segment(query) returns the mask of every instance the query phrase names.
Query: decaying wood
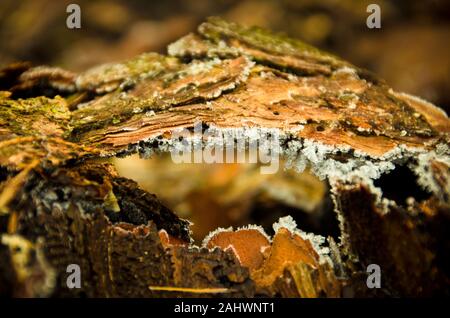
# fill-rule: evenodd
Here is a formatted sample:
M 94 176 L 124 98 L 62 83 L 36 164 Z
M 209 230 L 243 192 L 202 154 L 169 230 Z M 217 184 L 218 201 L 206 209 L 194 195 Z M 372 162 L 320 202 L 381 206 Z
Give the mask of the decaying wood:
M 0 72 L 0 221 L 0 294 L 19 296 L 212 296 L 341 296 L 345 288 L 353 289 L 357 296 L 372 293 L 358 287 L 366 279 L 360 275 L 368 264 L 378 263 L 383 271 L 383 295 L 429 295 L 450 293 L 449 238 L 446 232 L 450 227 L 449 176 L 449 119 L 439 108 L 415 97 L 393 91 L 388 85 L 368 72 L 298 41 L 255 28 L 246 28 L 213 18 L 199 26 L 197 34 L 190 34 L 169 46 L 169 56 L 148 53 L 121 63 L 100 66 L 79 75 L 55 68 L 16 64 Z M 165 145 L 170 148 L 170 136 L 178 128 L 193 128 L 198 121 L 216 129 L 237 128 L 277 128 L 281 131 L 282 153 L 290 166 L 302 171 L 307 166 L 314 173 L 330 182 L 337 215 L 341 223 L 341 243 L 302 232 L 287 218 L 274 225 L 275 236 L 271 239 L 259 228 L 217 231 L 206 238 L 202 248 L 190 243 L 189 225 L 131 180 L 119 177 L 112 167 L 96 159 L 140 152 L 145 155 Z M 383 198 L 383 188 L 373 181 L 401 168 L 415 174 L 417 182 L 406 187 L 407 203 Z M 83 288 L 70 290 L 65 284 L 66 266 L 72 263 L 80 264 L 83 275 Z M 411 188 L 423 188 L 427 198 L 415 198 Z

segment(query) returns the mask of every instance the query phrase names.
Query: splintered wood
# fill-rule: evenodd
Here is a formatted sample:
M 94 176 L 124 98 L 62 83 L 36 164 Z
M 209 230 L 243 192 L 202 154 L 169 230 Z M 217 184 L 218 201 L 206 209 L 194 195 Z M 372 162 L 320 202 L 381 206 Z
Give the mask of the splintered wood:
M 0 72 L 0 294 L 15 296 L 106 296 L 110 297 L 231 296 L 337 297 L 350 294 L 357 296 L 422 296 L 450 294 L 450 241 L 447 233 L 450 228 L 450 121 L 441 109 L 416 97 L 394 91 L 384 82 L 369 72 L 299 41 L 256 28 L 243 27 L 212 17 L 200 26 L 195 34 L 189 34 L 169 46 L 167 55 L 147 53 L 120 63 L 99 66 L 79 74 L 47 66 L 32 67 L 25 63 L 8 66 Z M 288 167 L 301 171 L 305 169 L 328 181 L 341 233 L 337 243 L 332 239 L 302 232 L 291 219 L 285 217 L 275 224 L 272 238 L 257 226 L 215 231 L 206 237 L 201 248 L 192 243 L 188 221 L 181 219 L 154 196 L 139 188 L 135 182 L 119 176 L 112 166 L 97 159 L 139 153 L 145 155 L 170 149 L 171 136 L 180 128 L 193 129 L 197 122 L 218 129 L 277 129 L 280 133 L 282 154 Z M 379 264 L 383 274 L 383 287 L 375 290 L 367 289 L 365 271 L 369 264 Z M 69 264 L 78 264 L 83 274 L 83 285 L 79 290 L 66 287 L 66 269 Z M 385 177 L 400 170 L 397 187 L 407 201 L 384 197 L 386 186 Z M 414 182 L 402 185 L 402 178 L 412 174 Z

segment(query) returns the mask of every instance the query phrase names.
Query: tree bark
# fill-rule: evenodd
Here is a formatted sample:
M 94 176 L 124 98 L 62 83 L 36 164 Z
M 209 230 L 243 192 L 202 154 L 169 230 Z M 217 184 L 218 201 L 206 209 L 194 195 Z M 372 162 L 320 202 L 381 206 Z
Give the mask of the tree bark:
M 14 296 L 162 297 L 167 296 L 277 296 L 295 297 L 342 296 L 349 290 L 356 296 L 379 295 L 421 296 L 450 293 L 449 263 L 450 241 L 446 231 L 450 228 L 449 121 L 445 113 L 437 107 L 416 97 L 393 91 L 386 83 L 367 71 L 296 40 L 255 28 L 245 28 L 214 17 L 199 26 L 197 33 L 187 35 L 169 46 L 168 55 L 147 53 L 122 63 L 103 65 L 79 74 L 51 67 L 31 67 L 25 63 L 12 65 L 0 71 L 0 198 L 0 294 Z M 337 216 L 341 224 L 341 242 L 301 232 L 288 218 L 279 221 L 273 238 L 268 238 L 258 227 L 213 233 L 205 241 L 205 246 L 196 248 L 190 240 L 189 224 L 167 208 L 153 195 L 141 190 L 135 182 L 118 176 L 113 167 L 101 162 L 100 158 L 127 155 L 138 152 L 145 156 L 156 151 L 169 151 L 171 135 L 179 128 L 193 129 L 197 122 L 221 130 L 233 128 L 256 129 L 278 129 L 281 137 L 281 151 L 290 166 L 302 171 L 306 167 L 330 183 Z M 380 291 L 364 288 L 366 266 L 373 263 L 380 265 L 384 284 Z M 83 286 L 79 289 L 68 289 L 66 283 L 68 264 L 80 264 Z M 398 187 L 396 191 L 388 191 L 392 183 Z M 410 176 L 413 183 L 402 184 Z

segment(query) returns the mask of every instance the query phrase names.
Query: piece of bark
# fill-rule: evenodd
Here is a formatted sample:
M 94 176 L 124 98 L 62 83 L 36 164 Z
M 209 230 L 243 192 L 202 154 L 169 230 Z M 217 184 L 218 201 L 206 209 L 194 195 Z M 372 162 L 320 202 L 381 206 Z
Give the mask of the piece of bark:
M 253 28 L 245 28 L 214 18 L 201 25 L 196 35 L 189 35 L 170 47 L 170 56 L 146 54 L 122 63 L 98 67 L 73 77 L 61 71 L 32 69 L 19 74 L 6 72 L 5 92 L 0 94 L 0 228 L 2 235 L 0 269 L 3 294 L 19 296 L 177 296 L 340 296 L 345 284 L 359 293 L 357 275 L 372 261 L 381 265 L 388 295 L 424 295 L 448 293 L 448 243 L 443 233 L 448 229 L 449 197 L 449 120 L 439 108 L 417 98 L 392 91 L 384 82 L 344 61 L 295 40 Z M 312 172 L 330 182 L 342 232 L 342 242 L 330 251 L 322 246 L 323 237 L 300 234 L 289 224 L 284 231 L 278 226 L 266 260 L 257 265 L 239 256 L 241 252 L 220 245 L 212 250 L 191 245 L 188 224 L 131 181 L 117 176 L 111 168 L 94 161 L 99 158 L 170 149 L 170 136 L 178 128 L 193 128 L 198 121 L 217 128 L 276 129 L 280 132 L 282 153 L 289 165 L 301 171 L 309 166 Z M 402 201 L 389 206 L 372 181 L 402 167 L 417 174 L 417 182 L 405 187 L 406 195 L 415 195 L 414 188 L 423 188 L 429 196 L 407 211 Z M 84 276 L 82 290 L 69 290 L 65 284 L 65 269 L 71 263 L 80 264 Z M 70 96 L 39 96 L 48 94 L 49 84 L 56 93 L 67 88 L 59 86 L 61 78 L 74 84 L 67 91 Z M 10 94 L 14 87 L 23 87 L 37 97 L 22 99 Z M 415 272 L 410 283 L 405 272 L 409 264 Z M 422 255 L 419 263 L 414 255 Z
M 218 251 L 212 253 L 202 250 L 189 248 L 188 224 L 162 205 L 153 195 L 144 192 L 132 181 L 116 176 L 111 166 L 100 164 L 87 164 L 67 169 L 63 168 L 32 174 L 12 204 L 15 208 L 2 231 L 10 233 L 4 234 L 2 249 L 8 248 L 13 267 L 18 274 L 7 277 L 14 280 L 12 294 L 20 297 L 57 295 L 61 296 L 76 295 L 118 297 L 136 297 L 164 295 L 164 292 L 150 290 L 149 286 L 220 287 L 233 290 L 231 295 L 251 296 L 253 288 L 246 269 L 241 267 L 232 255 Z M 37 266 L 33 256 L 40 249 L 49 261 L 45 269 L 54 275 L 56 282 L 45 290 L 37 292 L 28 288 L 31 280 L 44 265 Z M 64 272 L 69 264 L 78 264 L 81 269 L 83 285 L 81 289 L 68 290 Z M 160 241 L 157 229 L 164 229 L 169 235 L 179 239 L 182 244 L 164 248 Z M 25 274 L 19 275 L 19 265 L 13 262 L 15 253 L 23 253 L 27 261 L 21 270 Z M 38 247 L 36 243 L 41 238 L 45 238 L 45 243 Z M 23 242 L 29 242 L 32 247 L 26 250 Z M 8 265 L 7 256 L 1 264 Z M 17 251 L 15 240 L 19 242 Z
M 221 45 L 228 49 L 232 47 L 237 58 L 231 59 L 244 77 L 235 83 L 235 89 L 229 88 L 227 94 L 221 94 L 223 90 L 213 68 L 209 66 L 210 60 L 202 63 L 195 61 L 183 66 L 182 70 L 171 76 L 158 76 L 145 80 L 126 92 L 107 95 L 93 101 L 74 113 L 72 124 L 74 128 L 70 138 L 100 147 L 110 154 L 125 151 L 129 145 L 153 138 L 180 127 L 193 127 L 195 121 L 223 128 L 249 126 L 277 128 L 297 138 L 307 138 L 332 146 L 350 147 L 349 151 L 357 151 L 378 158 L 400 145 L 428 148 L 425 144 L 435 144 L 441 139 L 440 133 L 449 131 L 448 125 L 441 127 L 433 124 L 448 120 L 443 112 L 433 111 L 434 106 L 418 102 L 421 107 L 414 106 L 411 100 L 390 90 L 383 82 L 367 76 L 366 72 L 294 40 L 290 40 L 256 29 L 248 30 L 214 19 L 199 27 L 199 36 L 206 45 L 215 45 L 218 40 L 226 39 L 214 50 L 219 50 Z M 305 69 L 306 76 L 296 76 L 296 63 L 306 59 L 318 67 L 327 67 L 328 71 L 324 72 Z M 183 47 L 183 42 L 170 51 L 177 57 L 192 57 L 188 50 L 196 48 L 192 45 Z M 112 104 L 120 104 L 122 112 L 111 114 L 108 119 L 103 119 L 104 113 L 100 109 Z M 281 58 L 289 57 L 288 61 L 278 61 L 281 46 L 285 52 Z M 197 84 L 190 75 L 195 69 L 195 77 L 204 80 Z M 249 59 L 263 64 L 251 66 Z M 242 43 L 253 46 L 249 52 Z M 258 56 L 260 52 L 269 55 L 262 58 Z M 148 111 L 156 112 L 155 116 L 148 116 Z M 233 68 L 227 67 L 228 72 L 233 72 Z M 215 91 L 211 94 L 211 85 Z
M 387 294 L 392 293 L 396 296 L 407 296 L 411 297 L 424 296 L 448 295 L 450 283 L 449 267 L 450 263 L 449 255 L 450 241 L 447 233 L 450 226 L 450 206 L 449 201 L 450 181 L 449 174 L 450 168 L 449 164 L 435 159 L 424 162 L 427 172 L 419 172 L 423 174 L 429 174 L 428 185 L 432 190 L 432 195 L 427 194 L 424 199 L 416 199 L 411 195 L 404 202 L 382 198 L 380 191 L 371 184 L 361 180 L 355 180 L 351 182 L 337 182 L 333 187 L 337 209 L 340 214 L 344 247 L 348 249 L 347 254 L 358 256 L 358 262 L 364 267 L 370 264 L 378 264 L 382 270 L 383 279 L 382 287 Z M 404 187 L 419 187 L 418 184 L 409 185 L 403 184 Z
M 286 217 L 280 219 L 274 226 L 275 234 L 272 241 L 265 233 L 262 228 L 252 226 L 234 231 L 220 229 L 210 234 L 203 243 L 208 248 L 219 247 L 223 250 L 233 252 L 238 258 L 240 263 L 249 269 L 251 278 L 255 283 L 259 292 L 271 295 L 279 294 L 286 297 L 303 297 L 307 298 L 320 297 L 340 297 L 343 284 L 343 280 L 337 278 L 330 258 L 319 250 L 319 246 L 312 237 L 307 237 L 296 229 L 296 225 L 292 218 Z M 290 278 L 294 283 L 295 288 L 288 293 L 290 282 Z

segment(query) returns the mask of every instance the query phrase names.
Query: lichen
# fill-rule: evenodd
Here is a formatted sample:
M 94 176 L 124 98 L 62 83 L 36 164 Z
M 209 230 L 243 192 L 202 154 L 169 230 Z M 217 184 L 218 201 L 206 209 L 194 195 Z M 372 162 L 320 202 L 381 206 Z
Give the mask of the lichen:
M 70 115 L 65 99 L 57 96 L 55 98 L 39 97 L 15 100 L 5 96 L 0 97 L 0 126 L 4 128 L 0 135 L 7 133 L 10 137 L 14 135 L 21 136 L 62 136 L 70 127 L 68 123 Z
M 76 85 L 79 90 L 91 90 L 101 94 L 113 91 L 122 85 L 131 85 L 138 80 L 155 77 L 170 70 L 176 70 L 179 66 L 178 60 L 173 58 L 168 57 L 154 53 L 144 53 L 132 59 L 119 63 L 110 63 L 97 66 L 79 75 L 76 80 Z

